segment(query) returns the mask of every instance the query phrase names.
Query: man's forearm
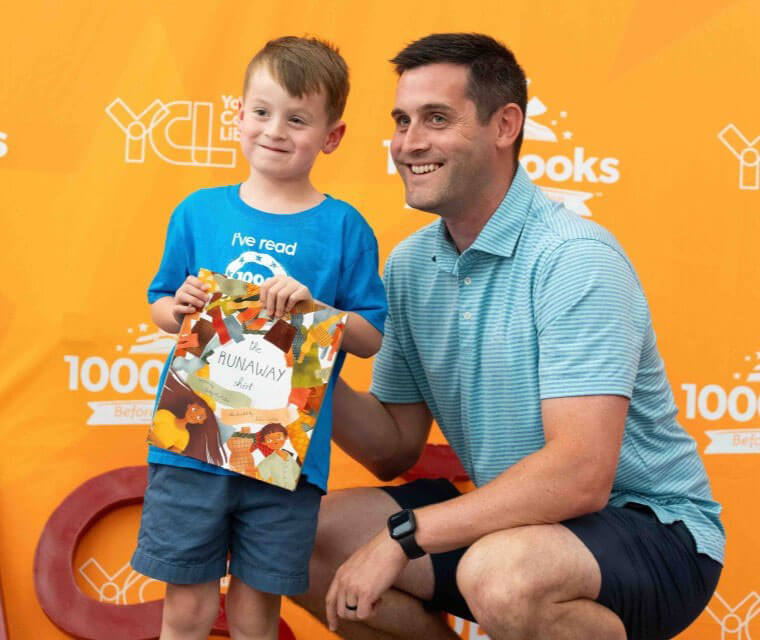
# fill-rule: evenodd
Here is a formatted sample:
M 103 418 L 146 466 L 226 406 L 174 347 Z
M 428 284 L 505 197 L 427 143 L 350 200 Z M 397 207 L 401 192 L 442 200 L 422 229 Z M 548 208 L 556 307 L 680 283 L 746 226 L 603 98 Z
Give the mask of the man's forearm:
M 484 486 L 451 500 L 415 510 L 418 526 L 416 537 L 418 544 L 429 553 L 438 553 L 469 545 L 489 533 L 524 525 L 555 523 L 604 508 L 609 496 L 609 490 L 591 470 L 585 468 L 585 461 L 567 456 L 566 452 L 552 449 L 551 444 L 522 460 Z
M 414 464 L 418 458 L 421 448 L 418 442 L 421 437 L 423 447 L 429 427 L 422 433 L 414 433 L 420 429 L 410 428 L 408 433 L 402 432 L 397 422 L 385 406 L 372 394 L 354 391 L 339 377 L 334 390 L 333 429 L 333 439 L 340 448 L 382 480 L 391 480 Z

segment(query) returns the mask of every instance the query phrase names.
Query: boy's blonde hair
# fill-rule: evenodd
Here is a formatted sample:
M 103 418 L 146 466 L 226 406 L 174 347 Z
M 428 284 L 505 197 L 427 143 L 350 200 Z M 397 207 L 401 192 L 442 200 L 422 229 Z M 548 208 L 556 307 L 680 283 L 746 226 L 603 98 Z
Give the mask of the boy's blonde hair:
M 243 95 L 246 95 L 251 75 L 260 66 L 265 65 L 277 82 L 293 96 L 298 98 L 313 93 L 324 93 L 326 110 L 329 124 L 337 122 L 342 116 L 349 91 L 349 76 L 347 64 L 334 45 L 316 38 L 306 38 L 291 36 L 286 36 L 269 41 L 250 61 L 246 70 Z

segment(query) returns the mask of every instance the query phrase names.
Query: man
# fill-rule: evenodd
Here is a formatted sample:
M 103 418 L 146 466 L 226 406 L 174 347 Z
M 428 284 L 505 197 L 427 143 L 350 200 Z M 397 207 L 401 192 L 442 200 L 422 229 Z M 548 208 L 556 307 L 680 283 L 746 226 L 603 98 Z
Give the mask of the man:
M 341 381 L 335 391 L 335 439 L 340 446 L 385 481 L 394 478 L 419 459 L 434 416 L 477 488 L 462 496 L 446 481 L 420 481 L 399 487 L 348 490 L 327 496 L 323 504 L 311 571 L 312 589 L 300 602 L 346 638 L 455 638 L 435 610 L 475 619 L 491 638 L 664 639 L 676 635 L 700 613 L 715 588 L 723 562 L 724 532 L 695 443 L 675 421 L 676 408 L 657 349 L 646 299 L 626 255 L 609 232 L 547 200 L 518 164 L 526 101 L 526 78 L 511 52 L 493 39 L 477 34 L 434 34 L 411 44 L 393 59 L 399 76 L 393 117 L 396 126 L 391 148 L 410 206 L 435 213 L 441 218 L 403 241 L 391 254 L 384 271 L 390 307 L 383 344 L 375 362 L 371 394 L 356 393 Z

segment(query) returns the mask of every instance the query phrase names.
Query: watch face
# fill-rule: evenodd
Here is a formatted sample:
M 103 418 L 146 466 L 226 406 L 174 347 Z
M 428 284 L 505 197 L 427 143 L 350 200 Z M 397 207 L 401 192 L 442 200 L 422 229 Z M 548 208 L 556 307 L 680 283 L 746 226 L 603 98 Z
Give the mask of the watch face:
M 415 531 L 416 528 L 413 515 L 410 511 L 403 511 L 392 515 L 389 519 L 389 521 L 391 528 L 391 535 L 394 539 L 398 539 L 407 535 Z

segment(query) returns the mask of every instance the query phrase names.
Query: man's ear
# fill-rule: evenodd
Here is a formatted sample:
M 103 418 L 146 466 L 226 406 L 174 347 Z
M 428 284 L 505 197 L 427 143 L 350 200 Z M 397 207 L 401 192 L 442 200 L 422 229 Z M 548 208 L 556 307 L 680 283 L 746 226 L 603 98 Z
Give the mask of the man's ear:
M 505 150 L 513 145 L 523 127 L 524 116 L 522 111 L 516 103 L 509 103 L 498 109 L 494 114 L 495 123 L 497 131 L 496 145 L 500 150 Z
M 331 153 L 337 149 L 346 131 L 346 124 L 343 120 L 337 122 L 332 126 L 327 135 L 324 143 L 322 147 L 322 152 L 326 154 Z

